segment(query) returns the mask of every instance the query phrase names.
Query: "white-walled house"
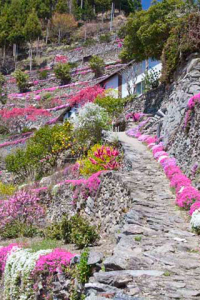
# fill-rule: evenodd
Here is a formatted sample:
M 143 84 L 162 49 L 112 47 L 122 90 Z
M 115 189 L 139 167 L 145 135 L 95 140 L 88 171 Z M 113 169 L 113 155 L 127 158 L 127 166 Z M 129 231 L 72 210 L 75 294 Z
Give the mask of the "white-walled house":
M 147 65 L 148 67 L 149 73 L 152 69 L 153 70 L 157 72 L 160 72 L 162 68 L 162 65 L 160 61 L 154 61 L 150 60 L 147 62 L 137 63 L 131 62 L 126 65 L 113 73 L 98 83 L 106 89 L 113 89 L 117 93 L 119 98 L 120 97 L 124 98 L 130 94 L 136 93 L 137 95 L 141 95 L 144 91 L 144 85 L 143 83 L 145 74 L 145 70 L 147 70 Z

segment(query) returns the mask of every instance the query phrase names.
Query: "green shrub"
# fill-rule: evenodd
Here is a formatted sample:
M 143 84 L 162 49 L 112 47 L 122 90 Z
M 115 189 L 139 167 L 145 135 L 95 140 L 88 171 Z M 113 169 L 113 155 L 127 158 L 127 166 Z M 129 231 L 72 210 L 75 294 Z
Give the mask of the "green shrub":
M 97 41 L 91 38 L 89 38 L 83 43 L 83 47 L 84 45 L 86 47 L 95 45 L 97 42 Z
M 102 76 L 105 70 L 105 64 L 102 58 L 99 57 L 95 55 L 90 59 L 89 66 L 90 64 L 90 67 L 95 74 L 96 77 L 98 77 Z
M 24 224 L 17 222 L 13 222 L 11 223 L 10 223 L 5 226 L 4 226 L 3 230 L 0 231 L 0 235 L 3 239 L 7 239 L 23 237 L 27 237 L 31 238 L 35 236 L 41 235 L 41 232 L 37 227 L 33 226 L 29 226 L 23 223 Z
M 4 84 L 6 80 L 5 79 L 4 75 L 0 72 L 0 86 L 1 88 Z
M 34 176 L 38 174 L 40 178 L 42 175 L 42 170 L 43 162 L 40 160 L 44 160 L 52 167 L 56 164 L 56 160 L 59 152 L 64 150 L 70 148 L 72 144 L 72 139 L 73 139 L 71 134 L 72 128 L 69 122 L 66 122 L 62 125 L 56 125 L 52 127 L 49 126 L 45 126 L 39 129 L 32 138 L 29 139 L 26 149 L 19 149 L 13 154 L 9 154 L 5 159 L 7 171 L 15 173 L 25 179 L 29 176 Z
M 111 37 L 110 33 L 105 33 L 107 34 L 102 34 L 99 39 L 101 43 L 109 43 L 111 41 Z
M 43 71 L 39 71 L 38 74 L 40 80 L 44 80 L 47 79 L 48 75 L 48 70 L 41 70 Z
M 105 109 L 93 103 L 86 103 L 83 107 L 79 108 L 78 112 L 78 116 L 72 120 L 74 127 L 74 134 L 77 140 L 81 143 L 88 143 L 89 145 L 97 143 L 101 140 L 101 136 L 102 130 L 106 130 L 110 128 L 111 124 L 109 116 Z
M 82 248 L 86 247 L 95 243 L 99 237 L 94 226 L 89 225 L 89 222 L 81 217 L 77 215 L 74 215 L 70 220 L 72 228 L 71 233 L 71 242 L 75 244 L 78 248 Z
M 90 267 L 88 264 L 89 250 L 87 249 L 85 249 L 83 253 L 81 255 L 79 264 L 77 266 L 77 278 L 80 283 L 83 284 L 87 283 L 92 273 L 91 265 Z
M 104 96 L 99 96 L 95 99 L 94 103 L 105 109 L 112 117 L 116 117 L 121 113 L 122 113 L 124 106 L 126 102 L 124 99 L 120 98 L 116 98 L 110 95 L 102 95 Z
M 18 87 L 20 92 L 22 93 L 27 91 L 29 87 L 29 82 L 28 84 L 29 78 L 28 74 L 27 74 L 22 71 L 18 69 L 18 70 L 15 71 L 13 75 L 16 80 L 17 84 Z
M 15 186 L 14 186 L 11 184 L 5 184 L 1 182 L 0 183 L 0 195 L 5 196 L 9 196 L 13 195 L 16 189 Z
M 68 84 L 71 80 L 71 73 L 70 75 L 71 68 L 69 64 L 67 63 L 59 63 L 61 64 L 57 64 L 54 68 L 54 72 L 57 79 L 61 80 L 61 84 L 63 85 Z
M 82 217 L 78 215 L 76 215 L 68 219 L 66 215 L 62 218 L 61 222 L 53 224 L 50 226 L 46 228 L 46 230 L 45 234 L 47 239 L 51 239 L 64 240 L 65 243 L 74 243 L 77 247 L 81 249 L 88 246 L 93 244 L 97 241 L 99 237 L 94 226 L 89 225 L 89 222 Z
M 153 70 L 155 69 L 151 69 L 147 71 L 145 71 L 143 79 L 144 83 L 145 89 L 146 92 L 154 88 L 157 88 L 159 85 L 160 72 L 158 71 Z

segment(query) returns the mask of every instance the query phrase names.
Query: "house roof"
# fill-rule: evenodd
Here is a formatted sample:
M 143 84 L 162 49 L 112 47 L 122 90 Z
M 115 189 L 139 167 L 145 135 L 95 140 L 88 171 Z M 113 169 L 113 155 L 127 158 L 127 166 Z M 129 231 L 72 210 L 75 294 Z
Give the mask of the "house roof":
M 112 73 L 104 78 L 97 82 L 97 84 L 102 84 L 106 82 L 106 81 L 114 76 L 120 72 L 124 70 L 135 62 L 133 59 L 132 61 L 131 61 L 125 65 L 116 70 Z

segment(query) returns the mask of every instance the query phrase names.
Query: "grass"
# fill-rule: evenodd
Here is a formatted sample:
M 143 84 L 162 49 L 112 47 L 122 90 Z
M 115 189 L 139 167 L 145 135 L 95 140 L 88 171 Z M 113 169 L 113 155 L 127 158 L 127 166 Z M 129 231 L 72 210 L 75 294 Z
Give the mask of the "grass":
M 29 246 L 28 244 L 28 248 L 29 248 L 34 252 L 38 252 L 36 251 L 42 250 L 53 249 L 61 247 L 62 243 L 62 242 L 56 240 L 44 239 L 45 240 L 31 242 Z
M 163 275 L 166 276 L 170 276 L 172 274 L 168 271 L 166 271 L 166 273 L 165 271 Z
M 139 242 L 143 239 L 142 238 L 141 236 L 135 236 L 135 241 Z

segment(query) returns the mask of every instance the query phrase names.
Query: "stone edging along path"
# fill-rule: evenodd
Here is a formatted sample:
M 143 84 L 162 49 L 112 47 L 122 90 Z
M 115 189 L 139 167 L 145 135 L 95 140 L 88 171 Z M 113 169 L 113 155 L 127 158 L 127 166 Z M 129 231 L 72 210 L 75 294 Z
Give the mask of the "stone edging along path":
M 88 284 L 86 284 L 87 296 L 86 300 L 94 300 L 113 299 L 117 300 L 166 299 L 200 299 L 200 287 L 199 283 L 200 269 L 199 237 L 191 232 L 188 215 L 175 207 L 175 198 L 170 189 L 168 180 L 157 162 L 153 159 L 152 155 L 144 145 L 136 139 L 129 137 L 124 133 L 118 133 L 119 139 L 124 147 L 126 159 L 132 164 L 132 170 L 128 172 L 122 179 L 124 183 L 131 192 L 132 202 L 132 207 L 129 212 L 125 215 L 123 223 L 116 235 L 117 243 L 111 256 L 105 259 L 104 264 L 105 270 L 95 273 Z

